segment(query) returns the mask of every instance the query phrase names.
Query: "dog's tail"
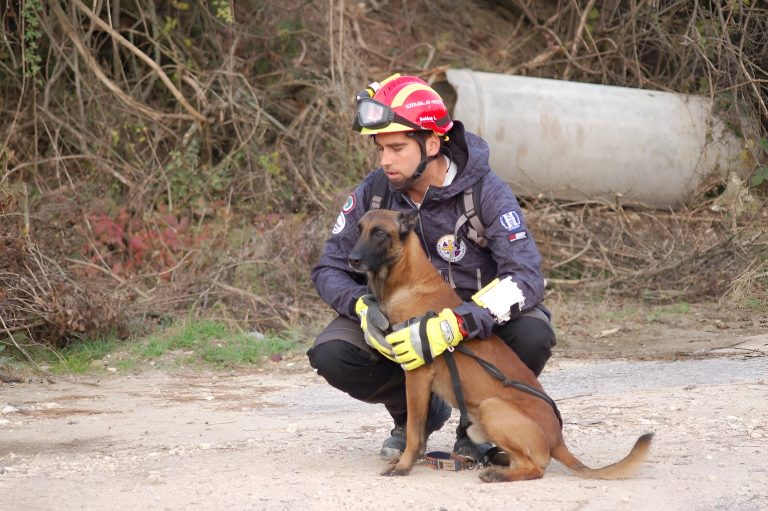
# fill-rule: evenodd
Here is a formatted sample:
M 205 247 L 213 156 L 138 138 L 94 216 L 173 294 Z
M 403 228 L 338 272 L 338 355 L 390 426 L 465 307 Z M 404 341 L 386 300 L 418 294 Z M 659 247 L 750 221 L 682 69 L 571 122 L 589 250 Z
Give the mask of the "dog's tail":
M 621 479 L 630 477 L 637 471 L 642 463 L 647 457 L 653 436 L 653 433 L 646 433 L 638 438 L 635 444 L 628 455 L 620 461 L 604 467 L 596 469 L 589 468 L 580 462 L 568 449 L 564 443 L 561 443 L 552 450 L 552 457 L 564 464 L 574 472 L 579 477 L 590 479 Z

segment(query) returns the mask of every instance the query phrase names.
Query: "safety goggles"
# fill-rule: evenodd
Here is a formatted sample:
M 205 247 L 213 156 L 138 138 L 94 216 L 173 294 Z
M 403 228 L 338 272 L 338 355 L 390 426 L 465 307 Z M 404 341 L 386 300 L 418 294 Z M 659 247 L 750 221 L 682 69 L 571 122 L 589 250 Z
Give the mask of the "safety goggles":
M 366 96 L 368 93 L 362 92 L 357 95 L 357 111 L 355 127 L 370 129 L 374 130 L 385 128 L 394 122 L 418 130 L 422 130 L 422 127 L 403 117 L 394 112 L 391 108 Z

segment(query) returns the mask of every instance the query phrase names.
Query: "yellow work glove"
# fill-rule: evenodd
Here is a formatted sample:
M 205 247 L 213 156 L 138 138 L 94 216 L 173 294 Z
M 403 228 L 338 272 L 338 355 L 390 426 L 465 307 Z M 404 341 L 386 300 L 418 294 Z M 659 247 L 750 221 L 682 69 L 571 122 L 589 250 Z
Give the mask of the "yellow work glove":
M 355 311 L 359 318 L 361 327 L 366 343 L 375 349 L 390 360 L 395 361 L 393 347 L 385 340 L 385 332 L 389 327 L 389 322 L 379 308 L 374 296 L 368 294 L 360 297 L 355 304 Z
M 408 325 L 391 333 L 385 337 L 385 342 L 392 347 L 394 354 L 394 359 L 404 370 L 412 370 L 422 365 L 432 363 L 433 359 L 441 354 L 447 349 L 451 350 L 463 339 L 466 333 L 461 326 L 459 319 L 450 308 L 445 308 L 438 314 L 430 312 L 420 318 L 410 321 Z

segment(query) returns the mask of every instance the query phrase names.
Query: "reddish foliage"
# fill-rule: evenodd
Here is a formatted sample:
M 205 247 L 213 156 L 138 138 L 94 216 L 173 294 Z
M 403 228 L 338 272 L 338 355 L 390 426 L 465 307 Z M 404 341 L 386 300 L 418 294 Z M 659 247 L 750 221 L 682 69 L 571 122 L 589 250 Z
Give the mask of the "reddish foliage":
M 126 277 L 142 274 L 157 273 L 165 280 L 169 280 L 172 275 L 171 269 L 178 265 L 185 250 L 196 248 L 209 237 L 191 231 L 189 217 L 180 217 L 167 212 L 159 212 L 154 219 L 144 220 L 137 216 L 133 216 L 126 208 L 122 208 L 114 217 L 104 214 L 95 214 L 89 215 L 93 237 L 91 241 L 85 248 L 85 252 L 93 263 L 99 265 L 106 264 L 115 275 Z

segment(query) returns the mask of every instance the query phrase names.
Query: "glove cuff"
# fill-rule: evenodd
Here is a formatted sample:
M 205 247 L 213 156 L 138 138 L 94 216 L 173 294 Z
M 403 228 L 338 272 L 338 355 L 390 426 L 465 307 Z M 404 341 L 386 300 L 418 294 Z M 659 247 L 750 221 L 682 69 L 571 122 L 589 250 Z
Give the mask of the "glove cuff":
M 471 330 L 476 329 L 476 325 L 470 314 L 465 316 L 454 313 L 456 317 L 459 330 L 459 332 L 463 338 L 468 337 Z
M 495 324 L 495 320 L 488 310 L 480 306 L 476 302 L 469 301 L 461 304 L 453 309 L 455 315 L 461 317 L 464 321 L 464 327 L 467 331 L 468 335 L 463 337 L 474 338 L 485 338 L 490 335 Z
M 454 312 L 454 314 L 456 317 L 456 322 L 459 326 L 459 332 L 462 337 L 466 338 L 469 334 L 470 331 L 467 322 L 472 323 L 472 318 L 470 317 L 468 318 Z
M 354 302 L 354 306 L 353 308 L 355 313 L 359 316 L 361 311 L 368 308 L 368 304 L 366 304 L 364 299 L 365 295 L 364 295 L 360 297 Z

